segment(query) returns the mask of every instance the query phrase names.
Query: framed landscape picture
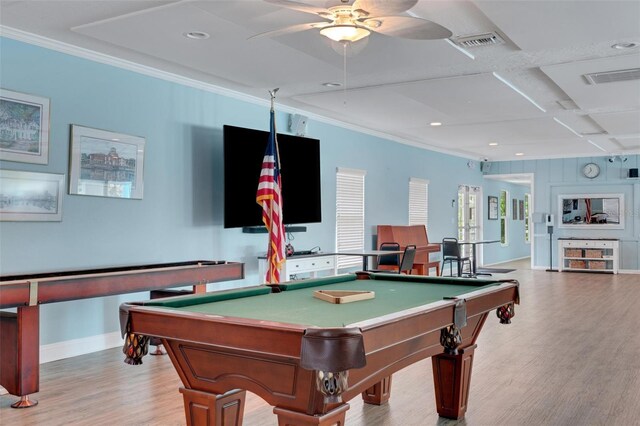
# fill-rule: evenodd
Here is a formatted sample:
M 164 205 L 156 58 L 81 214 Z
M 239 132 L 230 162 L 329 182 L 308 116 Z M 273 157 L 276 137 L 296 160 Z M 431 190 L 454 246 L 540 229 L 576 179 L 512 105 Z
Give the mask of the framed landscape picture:
M 145 139 L 141 137 L 80 126 L 71 125 L 71 141 L 69 194 L 131 199 L 143 199 L 143 167 L 145 143 Z
M 494 196 L 488 196 L 488 219 L 491 220 L 497 220 L 498 218 L 498 197 Z
M 48 164 L 49 130 L 49 112 L 50 104 L 49 99 L 41 97 L 0 88 L 0 160 L 44 164 Z
M 64 183 L 64 175 L 6 170 L 0 170 L 0 221 L 62 221 L 62 203 Z

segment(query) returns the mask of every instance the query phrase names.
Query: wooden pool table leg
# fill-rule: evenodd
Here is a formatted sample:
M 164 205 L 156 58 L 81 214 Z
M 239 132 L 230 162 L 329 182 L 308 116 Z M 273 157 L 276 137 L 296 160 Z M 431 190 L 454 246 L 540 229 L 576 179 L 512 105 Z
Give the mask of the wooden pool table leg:
M 476 346 L 475 344 L 463 349 L 458 349 L 457 354 L 453 354 L 443 353 L 432 357 L 432 362 L 437 410 L 439 415 L 446 418 L 455 419 L 460 419 L 464 417 L 467 408 L 470 382 L 474 353 Z
M 392 376 L 386 377 L 371 387 L 362 392 L 362 397 L 364 402 L 369 404 L 380 405 L 387 403 L 390 397 Z
M 281 408 L 275 407 L 273 411 L 278 417 L 278 426 L 345 426 L 345 416 L 346 412 L 349 408 L 349 404 L 345 404 L 341 405 L 325 414 L 319 415 L 310 415 Z
M 246 391 L 238 389 L 219 395 L 193 390 L 182 387 L 178 390 L 183 394 L 186 419 L 187 426 L 241 426 L 243 421 L 243 416 Z
M 39 306 L 17 307 L 17 313 L 0 312 L 0 335 L 2 339 L 0 343 L 0 357 L 2 361 L 0 365 L 0 384 L 11 394 L 21 397 L 20 400 L 11 405 L 14 408 L 27 408 L 38 404 L 37 400 L 30 399 L 29 395 L 39 391 Z

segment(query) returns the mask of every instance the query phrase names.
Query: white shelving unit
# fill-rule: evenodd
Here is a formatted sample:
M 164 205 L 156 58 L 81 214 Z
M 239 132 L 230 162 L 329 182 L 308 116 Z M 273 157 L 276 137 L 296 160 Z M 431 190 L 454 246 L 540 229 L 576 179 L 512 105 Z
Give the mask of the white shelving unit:
M 337 275 L 336 255 L 318 253 L 312 255 L 291 256 L 286 259 L 284 266 L 280 273 L 280 281 L 283 282 L 305 277 L 316 278 L 318 272 L 326 271 L 328 275 Z M 262 256 L 258 258 L 259 264 L 259 273 L 262 280 L 264 280 L 266 273 L 266 257 Z
M 617 274 L 619 267 L 619 240 L 613 239 L 588 239 L 558 238 L 559 267 L 559 271 L 605 272 Z

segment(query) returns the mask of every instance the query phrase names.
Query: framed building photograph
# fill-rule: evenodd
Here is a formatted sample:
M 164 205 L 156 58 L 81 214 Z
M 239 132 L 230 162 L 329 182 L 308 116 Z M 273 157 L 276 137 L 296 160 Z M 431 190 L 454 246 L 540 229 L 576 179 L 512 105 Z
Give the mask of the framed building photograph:
M 498 218 L 498 197 L 494 196 L 488 196 L 488 219 L 491 220 L 497 220 Z
M 48 164 L 49 130 L 49 116 L 50 102 L 48 98 L 22 93 L 0 88 L 0 160 L 42 164 Z
M 71 129 L 70 170 L 69 187 L 69 194 L 131 199 L 143 199 L 143 167 L 145 143 L 145 139 L 141 137 L 80 126 L 72 124 Z
M 0 170 L 0 221 L 62 221 L 62 202 L 64 187 L 64 175 L 58 174 L 40 173 L 6 170 Z

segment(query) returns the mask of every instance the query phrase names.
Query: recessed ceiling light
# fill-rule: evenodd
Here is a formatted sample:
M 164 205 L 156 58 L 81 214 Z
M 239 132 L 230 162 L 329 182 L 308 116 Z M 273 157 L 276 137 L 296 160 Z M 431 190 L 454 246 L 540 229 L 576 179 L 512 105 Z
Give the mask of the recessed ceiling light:
M 198 31 L 193 31 L 184 33 L 182 34 L 187 38 L 199 40 L 207 39 L 211 36 L 209 34 L 204 32 Z
M 639 44 L 635 42 L 623 42 L 621 43 L 617 43 L 611 46 L 612 48 L 622 50 L 635 48 L 639 46 Z
M 321 84 L 324 86 L 327 87 L 341 87 L 342 85 L 341 83 L 333 82 L 326 82 Z
M 440 126 L 443 124 L 440 122 L 431 122 L 430 125 L 436 127 L 436 126 Z
M 521 152 L 518 153 L 515 153 L 516 156 L 522 156 L 525 154 Z
M 498 146 L 498 143 L 496 142 L 493 142 L 489 143 L 489 146 Z
M 115 141 L 120 141 L 120 139 L 118 138 L 113 138 L 110 140 Z

